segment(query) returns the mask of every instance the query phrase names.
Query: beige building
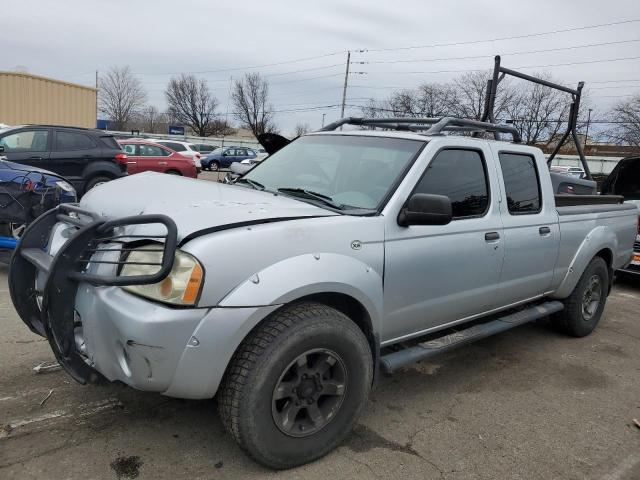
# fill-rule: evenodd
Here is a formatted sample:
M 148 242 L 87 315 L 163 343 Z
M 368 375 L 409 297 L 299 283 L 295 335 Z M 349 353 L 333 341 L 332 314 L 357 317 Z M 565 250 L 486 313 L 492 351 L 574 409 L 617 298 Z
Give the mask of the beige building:
M 11 125 L 32 124 L 49 124 L 95 128 L 97 115 L 96 107 L 97 89 L 21 72 L 0 72 L 0 123 Z

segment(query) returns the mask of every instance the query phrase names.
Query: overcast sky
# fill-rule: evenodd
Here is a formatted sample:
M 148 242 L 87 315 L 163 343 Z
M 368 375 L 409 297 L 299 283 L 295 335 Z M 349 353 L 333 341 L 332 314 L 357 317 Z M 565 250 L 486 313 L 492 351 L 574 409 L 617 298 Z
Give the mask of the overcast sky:
M 422 82 L 445 82 L 460 74 L 455 71 L 491 68 L 493 54 L 503 55 L 503 65 L 531 73 L 544 70 L 563 82 L 585 81 L 597 113 L 640 89 L 640 21 L 559 33 L 469 44 L 465 42 L 518 36 L 640 19 L 640 0 L 550 0 L 486 1 L 477 0 L 435 1 L 416 0 L 391 2 L 378 0 L 256 1 L 215 2 L 203 0 L 55 0 L 3 0 L 2 16 L 0 70 L 25 69 L 29 72 L 89 85 L 95 83 L 95 70 L 104 71 L 113 65 L 130 65 L 146 89 L 150 103 L 165 110 L 164 89 L 172 74 L 195 72 L 206 79 L 220 101 L 222 114 L 226 111 L 230 79 L 257 70 L 270 81 L 272 102 L 276 112 L 276 121 L 284 133 L 291 132 L 298 121 L 319 129 L 324 112 L 327 122 L 339 118 L 346 50 L 352 50 L 352 61 L 371 63 L 351 65 L 356 74 L 350 76 L 347 103 L 358 106 L 369 97 L 384 98 L 397 87 L 413 87 Z M 620 43 L 536 53 L 515 53 L 608 43 Z M 308 58 L 316 58 L 260 68 L 245 68 Z M 568 65 L 555 65 L 614 59 L 624 60 Z M 451 57 L 487 56 L 481 58 L 451 59 Z M 400 60 L 417 60 L 398 63 L 374 63 Z M 383 50 L 414 46 L 423 48 Z M 354 106 L 345 113 L 359 113 Z

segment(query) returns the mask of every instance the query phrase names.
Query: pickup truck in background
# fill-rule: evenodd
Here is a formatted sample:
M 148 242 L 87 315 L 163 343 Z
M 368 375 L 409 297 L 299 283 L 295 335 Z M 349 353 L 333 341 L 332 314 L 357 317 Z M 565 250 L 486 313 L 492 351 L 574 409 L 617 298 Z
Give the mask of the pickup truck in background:
M 362 411 L 378 370 L 390 372 L 450 349 L 549 315 L 557 329 L 578 338 L 590 334 L 602 317 L 615 270 L 627 267 L 632 258 L 638 212 L 635 205 L 622 203 L 622 197 L 594 195 L 557 195 L 542 151 L 522 144 L 514 128 L 475 121 L 448 119 L 345 119 L 294 140 L 230 185 L 146 172 L 95 187 L 75 206 L 59 206 L 29 226 L 12 260 L 9 283 L 13 304 L 28 327 L 47 338 L 59 362 L 78 382 L 120 381 L 135 388 L 183 398 L 202 399 L 217 396 L 222 421 L 235 440 L 254 460 L 273 468 L 286 468 L 312 461 L 328 453 L 345 439 Z M 513 134 L 514 142 L 442 134 L 468 129 Z M 341 125 L 384 126 L 388 131 L 334 130 Z M 222 253 L 233 249 L 244 252 L 241 258 Z M 585 181 L 562 175 L 561 182 Z M 182 193 L 167 202 L 167 191 Z
M 620 195 L 624 197 L 625 202 L 637 205 L 640 209 L 640 156 L 626 157 L 619 161 L 616 166 L 604 182 L 602 186 L 602 194 L 607 195 Z M 634 251 L 633 258 L 628 267 L 619 270 L 622 274 L 640 275 L 640 216 L 639 214 L 636 240 L 634 243 Z

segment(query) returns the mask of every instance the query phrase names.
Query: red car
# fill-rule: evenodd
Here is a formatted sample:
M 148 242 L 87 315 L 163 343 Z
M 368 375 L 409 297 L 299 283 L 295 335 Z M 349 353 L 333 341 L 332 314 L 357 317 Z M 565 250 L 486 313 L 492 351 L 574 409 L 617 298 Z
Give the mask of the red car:
M 123 139 L 118 141 L 124 151 L 127 155 L 127 169 L 129 174 L 139 173 L 145 171 L 152 171 L 185 176 L 186 177 L 197 178 L 197 171 L 192 158 L 180 154 L 162 145 L 156 143 L 143 140 L 133 139 Z

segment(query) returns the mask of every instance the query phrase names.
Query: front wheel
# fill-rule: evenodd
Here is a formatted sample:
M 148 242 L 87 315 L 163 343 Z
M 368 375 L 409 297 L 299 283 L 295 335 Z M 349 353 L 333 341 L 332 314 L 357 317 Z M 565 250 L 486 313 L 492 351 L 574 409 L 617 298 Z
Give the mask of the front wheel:
M 565 301 L 565 309 L 552 317 L 553 324 L 562 332 L 575 337 L 583 337 L 590 334 L 596 327 L 602 315 L 606 302 L 609 285 L 609 271 L 606 263 L 602 257 L 595 257 L 591 261 L 582 275 L 578 283 L 570 295 Z
M 219 171 L 220 167 L 219 163 L 215 161 L 212 161 L 209 165 L 209 170 L 215 172 Z
M 373 371 L 371 349 L 362 331 L 347 317 L 337 310 L 318 303 L 305 302 L 283 308 L 255 329 L 243 342 L 234 355 L 223 380 L 219 396 L 219 408 L 223 423 L 243 450 L 260 463 L 271 468 L 282 469 L 301 465 L 324 456 L 342 442 L 352 429 L 366 401 L 371 387 Z

